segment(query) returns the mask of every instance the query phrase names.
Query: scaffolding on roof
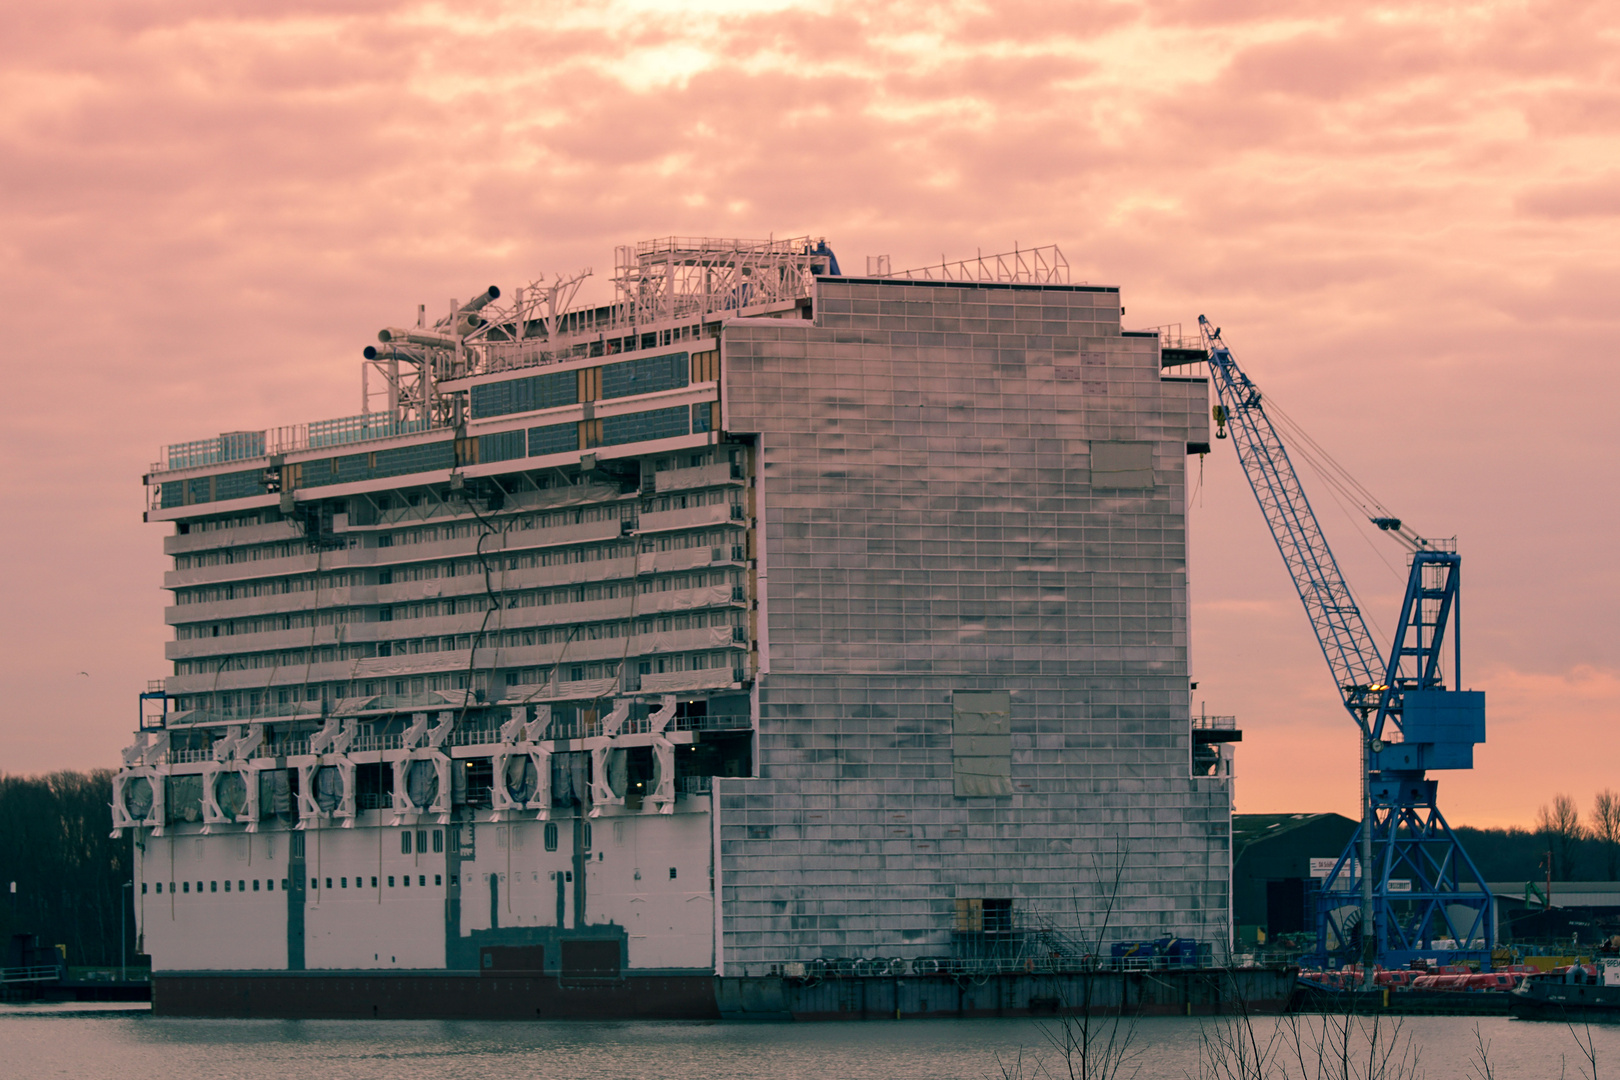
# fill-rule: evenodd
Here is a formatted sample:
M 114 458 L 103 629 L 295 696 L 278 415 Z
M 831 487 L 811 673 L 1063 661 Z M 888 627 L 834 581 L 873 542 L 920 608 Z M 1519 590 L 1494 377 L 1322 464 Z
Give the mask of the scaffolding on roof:
M 451 300 L 447 314 L 428 326 L 425 308 L 419 308 L 413 328 L 384 328 L 362 362 L 363 411 L 360 415 L 170 445 L 150 471 L 159 473 L 323 447 L 332 447 L 454 427 L 460 419 L 437 385 L 445 380 L 672 345 L 701 336 L 703 322 L 731 314 L 764 311 L 811 297 L 817 276 L 841 274 L 836 257 L 823 237 L 748 239 L 669 236 L 617 247 L 613 279 L 616 296 L 610 304 L 575 306 L 578 293 L 591 269 L 532 281 L 506 298 L 493 286 L 465 304 Z M 884 255 L 875 273 L 868 259 L 868 275 L 893 279 L 1036 284 L 1069 284 L 1069 263 L 1055 244 L 988 255 L 891 273 Z
M 808 298 L 815 276 L 828 272 L 832 257 L 824 239 L 751 240 L 668 237 L 617 248 L 615 282 L 623 311 L 631 323 L 654 324 L 714 313 Z

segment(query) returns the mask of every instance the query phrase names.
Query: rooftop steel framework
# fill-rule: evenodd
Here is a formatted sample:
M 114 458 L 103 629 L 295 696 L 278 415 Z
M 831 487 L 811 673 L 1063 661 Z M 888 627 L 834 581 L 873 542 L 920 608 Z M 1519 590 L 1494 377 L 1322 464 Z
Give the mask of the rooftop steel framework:
M 419 306 L 414 326 L 385 328 L 363 352 L 361 414 L 252 432 L 237 432 L 167 446 L 149 471 L 158 473 L 408 435 L 455 425 L 455 402 L 438 391 L 442 381 L 662 346 L 700 334 L 703 324 L 728 315 L 766 313 L 811 297 L 816 276 L 843 274 L 836 257 L 824 238 L 740 239 L 669 236 L 617 247 L 613 277 L 616 299 L 606 305 L 578 305 L 578 292 L 592 270 L 535 279 L 506 297 L 495 285 L 466 303 L 450 300 L 446 315 L 429 324 L 425 306 Z M 891 273 L 887 256 L 868 261 L 868 276 L 910 280 L 1055 284 L 1070 283 L 1069 263 L 1055 244 L 976 257 Z

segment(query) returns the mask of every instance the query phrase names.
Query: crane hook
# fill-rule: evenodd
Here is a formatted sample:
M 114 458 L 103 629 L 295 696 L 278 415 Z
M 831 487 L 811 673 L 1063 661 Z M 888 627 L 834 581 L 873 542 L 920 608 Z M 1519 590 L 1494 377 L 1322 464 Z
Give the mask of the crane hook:
M 1227 414 L 1223 405 L 1217 404 L 1212 407 L 1212 416 L 1215 421 L 1217 426 L 1216 439 L 1227 439 L 1227 434 L 1225 428 L 1227 420 Z

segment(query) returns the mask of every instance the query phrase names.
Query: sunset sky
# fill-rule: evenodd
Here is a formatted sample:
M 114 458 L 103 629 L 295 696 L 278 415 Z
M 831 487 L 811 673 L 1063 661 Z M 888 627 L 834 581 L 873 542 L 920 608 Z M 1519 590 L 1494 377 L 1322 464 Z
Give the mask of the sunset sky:
M 359 351 L 377 331 L 481 290 L 594 266 L 587 296 L 606 298 L 614 245 L 661 235 L 826 236 L 848 270 L 886 253 L 896 267 L 1057 242 L 1080 280 L 1121 286 L 1128 328 L 1213 318 L 1252 377 L 1394 511 L 1427 536 L 1457 536 L 1464 559 L 1464 684 L 1488 692 L 1490 728 L 1473 773 L 1441 774 L 1442 805 L 1454 823 L 1523 824 L 1559 791 L 1587 808 L 1596 789 L 1620 786 L 1616 437 L 1620 310 L 1620 9 L 1597 3 L 1365 4 L 1236 0 L 1145 3 L 566 4 L 63 0 L 14 11 L 0 40 L 0 307 L 12 419 L 0 426 L 5 648 L 0 655 L 0 772 L 114 765 L 135 721 L 137 691 L 164 673 L 161 526 L 141 524 L 142 476 L 164 443 L 359 412 Z M 1190 516 L 1195 706 L 1240 717 L 1238 810 L 1356 812 L 1355 736 L 1228 441 L 1204 461 Z M 1374 624 L 1390 632 L 1405 574 L 1399 548 L 1342 512 L 1318 484 L 1309 490 Z

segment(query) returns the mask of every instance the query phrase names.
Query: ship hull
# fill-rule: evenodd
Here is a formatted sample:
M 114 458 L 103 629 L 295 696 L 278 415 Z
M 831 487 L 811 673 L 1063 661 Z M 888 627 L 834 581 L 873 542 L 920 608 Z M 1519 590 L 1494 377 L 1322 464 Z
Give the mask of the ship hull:
M 158 973 L 153 976 L 153 1013 L 162 1016 L 282 1019 L 696 1020 L 808 1021 L 1046 1016 L 1086 1012 L 1143 1015 L 1206 1015 L 1283 1012 L 1293 980 L 1293 969 L 1263 969 L 1039 974 L 1006 972 L 970 978 L 904 975 L 845 978 L 716 977 L 707 973 L 630 975 L 624 978 L 566 979 L 540 973 L 414 972 L 212 972 Z
M 480 976 L 477 972 L 412 973 L 336 972 L 154 974 L 152 982 L 153 1013 L 162 1016 L 300 1019 L 567 1019 L 715 1020 L 719 1018 L 713 976 L 705 974 L 566 981 L 554 976 Z
M 1517 1019 L 1620 1023 L 1620 986 L 1566 983 L 1535 979 L 1511 995 L 1511 1013 Z

